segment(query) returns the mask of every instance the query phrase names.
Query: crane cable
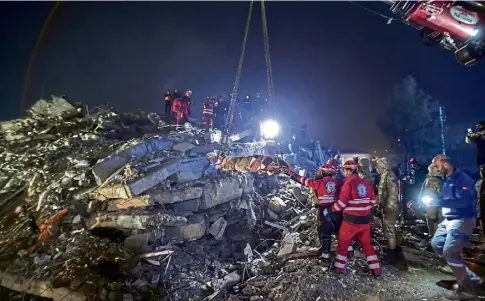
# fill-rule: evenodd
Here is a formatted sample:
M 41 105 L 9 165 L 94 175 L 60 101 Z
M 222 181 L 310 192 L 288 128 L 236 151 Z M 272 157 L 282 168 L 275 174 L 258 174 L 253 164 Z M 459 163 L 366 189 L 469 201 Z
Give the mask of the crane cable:
M 395 20 L 407 24 L 404 21 L 398 18 L 398 19 L 382 14 L 371 9 L 361 5 L 353 1 L 347 1 L 354 5 L 361 8 L 362 9 L 366 10 L 366 11 L 383 18 L 389 21 L 386 23 L 389 24 L 393 21 Z
M 21 110 L 20 115 L 22 116 L 27 106 L 28 89 L 30 84 L 31 75 L 33 68 L 34 62 L 37 55 L 38 50 L 43 39 L 55 13 L 62 1 L 56 1 L 54 5 L 50 11 L 49 14 L 45 20 L 37 39 L 36 43 L 32 52 L 29 59 L 28 67 L 26 71 L 24 82 L 21 99 Z
M 248 35 L 249 34 L 250 24 L 254 2 L 251 0 L 249 4 L 249 9 L 246 23 L 244 36 L 241 49 L 241 53 L 238 64 L 236 76 L 232 90 L 230 103 L 227 114 L 225 119 L 225 123 L 224 128 L 222 135 L 222 142 L 228 145 L 229 141 L 229 136 L 231 125 L 233 121 L 233 115 L 236 102 L 238 89 L 240 80 L 242 74 L 242 70 L 246 47 Z
M 265 52 L 266 74 L 267 72 L 268 91 L 270 109 L 273 105 L 274 97 L 274 88 L 272 68 L 270 50 L 268 31 L 265 4 L 264 0 L 262 0 L 261 3 L 262 22 L 263 30 L 263 35 Z

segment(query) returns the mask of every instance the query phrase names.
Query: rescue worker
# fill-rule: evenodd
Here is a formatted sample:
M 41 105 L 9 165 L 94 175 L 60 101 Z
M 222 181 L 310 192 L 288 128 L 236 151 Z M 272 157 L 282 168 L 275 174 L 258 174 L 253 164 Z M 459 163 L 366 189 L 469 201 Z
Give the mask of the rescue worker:
M 338 172 L 337 165 L 329 164 L 324 164 L 317 173 L 319 174 L 319 178 L 315 179 L 308 179 L 297 174 L 290 170 L 286 173 L 294 180 L 314 190 L 317 197 L 314 204 L 319 210 L 318 219 L 319 225 L 318 229 L 321 245 L 321 259 L 329 263 L 330 259 L 331 238 L 332 234 L 338 231 L 340 223 L 340 216 L 336 214 L 329 214 L 331 207 L 338 199 L 338 198 L 342 184 L 340 180 L 336 179 L 336 176 Z
M 348 248 L 355 236 L 359 241 L 368 262 L 370 270 L 375 277 L 380 276 L 381 272 L 380 264 L 371 242 L 371 225 L 373 216 L 371 211 L 376 202 L 373 187 L 366 181 L 360 178 L 358 174 L 356 161 L 348 160 L 342 166 L 344 176 L 346 177 L 339 196 L 339 200 L 332 205 L 332 213 L 343 211 L 343 220 L 339 232 L 336 261 L 335 262 L 336 272 L 341 274 L 345 272 L 345 265 L 348 253 Z
M 482 165 L 480 169 L 480 173 L 481 179 L 476 183 L 475 188 L 476 188 L 478 216 L 482 230 L 483 233 L 485 233 L 485 185 L 483 185 L 483 182 L 485 178 L 485 165 Z
M 478 121 L 476 125 L 476 132 L 472 132 L 470 128 L 466 137 L 466 142 L 467 144 L 471 144 L 475 143 L 476 145 L 476 162 L 478 167 L 480 168 L 480 166 L 485 165 L 485 121 Z
M 421 198 L 424 196 L 429 196 L 436 199 L 441 196 L 441 191 L 443 182 L 439 171 L 435 168 L 433 164 L 428 165 L 428 174 L 424 182 L 421 194 Z M 442 218 L 441 213 L 441 208 L 434 206 L 426 206 L 426 219 L 429 233 L 430 237 L 433 237 L 440 222 Z
M 378 186 L 378 192 L 376 200 L 376 203 L 382 214 L 383 226 L 384 233 L 388 241 L 388 249 L 387 256 L 390 264 L 397 265 L 402 257 L 402 252 L 398 245 L 398 235 L 396 227 L 396 223 L 401 212 L 401 208 L 399 200 L 399 184 L 398 179 L 394 173 L 390 169 L 390 165 L 388 159 L 383 156 L 375 161 L 376 171 L 380 174 L 380 178 Z M 399 268 L 406 268 L 402 263 Z
M 172 111 L 175 116 L 176 124 L 178 126 L 183 125 L 187 120 L 187 111 L 186 104 L 182 99 L 179 94 L 175 94 L 175 91 L 174 94 L 174 98 L 172 106 Z
M 215 108 L 215 127 L 221 130 L 224 126 L 226 116 L 228 108 L 228 101 L 227 101 L 221 96 L 217 99 L 217 104 Z
M 165 115 L 169 117 L 173 116 L 172 115 L 172 95 L 170 90 L 169 90 L 165 93 L 164 97 L 165 107 Z
M 185 108 L 185 114 L 184 112 L 188 122 L 188 117 L 192 116 L 191 115 L 192 96 L 192 92 L 191 90 L 187 90 L 184 95 L 182 99 L 185 104 L 184 110 Z
M 363 179 L 367 181 L 373 186 L 374 186 L 374 178 L 371 173 L 370 170 L 370 163 L 369 159 L 365 158 L 361 158 L 358 162 L 358 170 L 359 176 Z
M 461 255 L 462 249 L 467 245 L 475 227 L 476 209 L 474 183 L 470 177 L 460 170 L 454 167 L 450 158 L 445 155 L 441 154 L 433 158 L 432 165 L 445 177 L 442 189 L 441 198 L 430 199 L 427 205 L 438 206 L 442 207 L 442 212 L 444 220 L 439 224 L 431 243 L 433 248 L 438 255 L 444 256 L 455 276 L 457 281 L 456 290 L 450 293 L 445 293 L 443 296 L 450 300 L 474 300 L 477 298 L 476 291 L 476 284 L 480 284 L 480 278 L 474 273 L 466 267 Z
M 215 112 L 214 112 L 217 102 L 214 97 L 207 97 L 204 103 L 203 102 L 202 118 L 202 122 L 203 126 L 205 129 L 207 131 L 212 129 L 214 125 L 214 122 Z

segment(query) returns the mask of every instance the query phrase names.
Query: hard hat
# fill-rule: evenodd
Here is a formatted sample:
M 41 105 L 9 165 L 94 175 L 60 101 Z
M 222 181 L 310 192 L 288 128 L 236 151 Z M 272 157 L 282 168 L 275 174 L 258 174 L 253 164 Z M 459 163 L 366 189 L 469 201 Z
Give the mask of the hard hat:
M 185 97 L 186 96 L 190 97 L 192 95 L 192 91 L 191 90 L 187 90 L 185 93 Z
M 417 159 L 413 157 L 414 158 L 411 158 L 409 162 L 412 164 L 417 164 L 418 163 Z
M 357 164 L 355 161 L 351 160 L 347 160 L 347 161 L 343 163 L 342 168 L 345 169 L 351 169 L 353 171 L 357 170 L 358 165 Z
M 328 163 L 326 163 L 321 166 L 319 170 L 323 172 L 328 174 L 335 175 L 339 172 L 338 171 L 335 165 Z

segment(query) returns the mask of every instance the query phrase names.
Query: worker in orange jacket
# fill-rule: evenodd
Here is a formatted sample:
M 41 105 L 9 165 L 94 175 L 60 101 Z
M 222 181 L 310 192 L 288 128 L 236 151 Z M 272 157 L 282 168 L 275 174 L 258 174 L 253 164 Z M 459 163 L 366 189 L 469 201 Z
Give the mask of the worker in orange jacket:
M 336 261 L 335 262 L 336 272 L 343 274 L 345 271 L 345 265 L 348 253 L 348 248 L 355 236 L 359 240 L 364 254 L 368 262 L 370 270 L 375 277 L 381 276 L 381 270 L 379 261 L 371 242 L 371 227 L 373 218 L 372 209 L 375 205 L 376 199 L 372 185 L 368 182 L 360 177 L 357 170 L 358 164 L 352 160 L 348 160 L 342 166 L 345 180 L 340 193 L 338 201 L 333 204 L 332 208 L 332 212 L 343 212 L 343 221 L 339 231 Z

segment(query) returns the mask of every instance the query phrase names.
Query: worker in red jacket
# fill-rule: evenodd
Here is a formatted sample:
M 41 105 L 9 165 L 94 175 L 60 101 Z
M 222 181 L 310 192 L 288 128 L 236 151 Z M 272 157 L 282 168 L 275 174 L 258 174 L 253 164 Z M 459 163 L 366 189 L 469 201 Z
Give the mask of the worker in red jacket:
M 216 99 L 213 97 L 207 97 L 203 104 L 202 111 L 202 121 L 203 127 L 207 130 L 212 129 L 214 125 L 215 112 L 215 108 L 217 103 Z
M 324 164 L 317 172 L 319 176 L 314 179 L 308 179 L 302 176 L 297 175 L 292 171 L 288 169 L 287 173 L 292 179 L 314 190 L 316 197 L 314 204 L 319 210 L 318 219 L 319 225 L 318 229 L 321 243 L 321 258 L 323 261 L 330 262 L 331 237 L 333 233 L 337 232 L 341 221 L 337 215 L 328 214 L 334 202 L 338 201 L 338 198 L 342 184 L 340 180 L 336 179 L 336 176 L 338 172 L 337 165 L 329 164 Z
M 174 113 L 176 121 L 176 125 L 183 125 L 187 120 L 187 105 L 182 99 L 180 95 L 181 94 L 175 94 L 174 92 L 174 98 L 172 108 L 172 112 Z
M 339 231 L 336 261 L 335 260 L 336 273 L 344 273 L 348 252 L 348 248 L 355 236 L 359 240 L 364 254 L 366 257 L 372 274 L 376 277 L 380 276 L 381 272 L 380 264 L 371 242 L 371 227 L 373 218 L 372 209 L 376 203 L 376 199 L 372 185 L 360 177 L 357 170 L 358 164 L 352 160 L 348 160 L 342 166 L 343 172 L 345 179 L 337 202 L 332 205 L 332 212 L 343 212 L 343 221 Z

